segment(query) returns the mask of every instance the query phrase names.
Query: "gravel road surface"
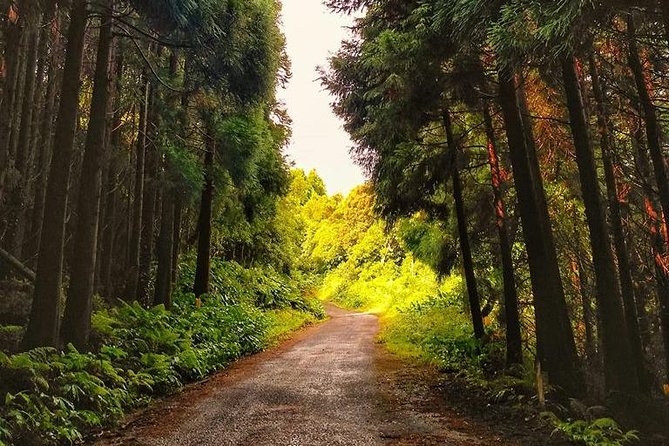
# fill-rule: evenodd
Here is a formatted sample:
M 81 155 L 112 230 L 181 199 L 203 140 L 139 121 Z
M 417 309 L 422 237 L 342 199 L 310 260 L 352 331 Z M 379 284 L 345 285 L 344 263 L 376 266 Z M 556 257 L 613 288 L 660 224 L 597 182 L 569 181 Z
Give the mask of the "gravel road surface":
M 242 360 L 229 370 L 174 397 L 158 403 L 143 414 L 137 416 L 123 429 L 99 439 L 94 446 L 221 446 L 246 445 L 250 446 L 387 445 L 437 445 L 460 446 L 495 445 L 512 446 L 530 444 L 516 439 L 501 438 L 491 427 L 467 418 L 434 402 L 434 391 L 429 386 L 429 371 L 408 366 L 387 353 L 375 340 L 378 329 L 378 320 L 374 315 L 353 313 L 329 307 L 330 320 L 306 330 L 276 349 Z

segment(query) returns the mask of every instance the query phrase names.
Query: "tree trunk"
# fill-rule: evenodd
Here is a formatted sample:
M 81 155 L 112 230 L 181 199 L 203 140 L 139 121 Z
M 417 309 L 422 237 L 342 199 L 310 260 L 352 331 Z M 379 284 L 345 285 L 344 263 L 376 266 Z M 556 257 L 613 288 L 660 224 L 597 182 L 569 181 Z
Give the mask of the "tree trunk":
M 496 223 L 499 239 L 503 277 L 505 318 L 506 330 L 507 366 L 523 363 L 521 330 L 518 299 L 517 295 L 511 245 L 508 234 L 506 208 L 503 197 L 502 186 L 503 181 L 497 149 L 497 141 L 489 104 L 486 100 L 483 110 L 486 133 L 488 140 L 487 144 L 489 164 L 491 169 L 491 175 L 495 210 L 497 219 Z
M 25 64 L 24 81 L 21 106 L 18 108 L 20 117 L 17 122 L 18 134 L 16 138 L 17 150 L 14 165 L 15 178 L 9 192 L 9 208 L 10 216 L 5 243 L 6 249 L 19 259 L 23 258 L 22 251 L 25 232 L 25 222 L 27 190 L 29 183 L 31 162 L 33 157 L 31 153 L 31 144 L 32 116 L 35 109 L 34 101 L 35 97 L 37 58 L 40 34 L 37 29 L 25 30 L 29 41 Z
M 51 134 L 55 104 L 55 83 L 52 78 L 56 71 L 55 64 L 55 56 L 59 51 L 56 13 L 57 7 L 56 2 L 49 2 L 44 17 L 40 40 L 39 59 L 36 75 L 36 99 L 35 109 L 32 115 L 30 149 L 33 158 L 30 168 L 30 178 L 27 182 L 28 188 L 25 193 L 32 197 L 30 204 L 25 206 L 24 215 L 29 214 L 25 231 L 23 251 L 23 256 L 27 264 L 33 264 L 37 253 L 38 236 L 35 232 L 41 230 L 41 212 L 43 208 L 43 194 L 46 183 L 46 167 L 48 163 L 48 150 L 50 150 Z M 46 115 L 49 119 L 49 126 L 42 125 Z M 35 208 L 36 204 L 41 207 L 38 213 Z M 41 199 L 38 203 L 38 195 Z
M 75 254 L 71 267 L 69 290 L 65 308 L 61 337 L 65 344 L 71 343 L 81 351 L 87 349 L 90 333 L 92 302 L 94 290 L 98 243 L 103 162 L 107 157 L 106 131 L 111 87 L 110 76 L 110 60 L 112 51 L 113 31 L 113 2 L 109 0 L 103 6 L 102 21 L 100 31 L 88 130 L 85 144 L 77 207 L 78 219 L 74 239 Z
M 100 291 L 110 302 L 114 295 L 112 275 L 115 251 L 115 243 L 117 236 L 117 212 L 120 196 L 118 192 L 119 178 L 119 172 L 121 168 L 122 136 L 122 128 L 123 124 L 120 95 L 121 95 L 124 64 L 123 51 L 116 47 L 116 66 L 113 74 L 115 82 L 114 91 L 113 124 L 110 136 L 110 147 L 113 152 L 109 163 L 108 182 L 106 189 L 107 198 L 106 203 L 106 211 L 107 221 L 103 233 L 102 242 L 100 276 Z
M 669 379 L 669 273 L 664 264 L 664 260 L 666 253 L 666 242 L 662 230 L 660 206 L 658 202 L 648 152 L 642 145 L 643 136 L 635 133 L 632 138 L 632 145 L 634 149 L 635 162 L 644 187 L 636 201 L 637 205 L 646 211 L 648 233 L 651 241 L 651 250 L 659 312 L 659 317 L 665 360 L 665 377 Z M 650 341 L 652 329 L 648 328 L 645 332 Z M 643 314 L 639 310 L 637 314 Z M 638 133 L 642 133 L 641 129 Z
M 16 95 L 17 83 L 19 75 L 20 65 L 21 33 L 21 27 L 18 21 L 8 19 L 5 25 L 3 36 L 6 42 L 4 57 L 5 69 L 5 75 L 2 94 L 0 102 L 0 203 L 4 198 L 4 189 L 6 177 L 8 172 L 10 156 L 10 148 L 9 144 L 13 114 L 16 109 L 14 99 Z
M 193 289 L 194 295 L 198 298 L 209 292 L 210 270 L 210 252 L 212 225 L 212 211 L 214 191 L 214 158 L 215 148 L 210 141 L 210 145 L 207 149 L 204 162 L 205 174 L 205 184 L 202 193 L 198 223 L 198 236 L 197 255 L 195 279 Z
M 31 41 L 34 33 L 29 30 L 27 24 L 22 28 L 19 53 L 19 68 L 15 88 L 15 96 L 13 100 L 14 113 L 12 113 L 11 118 L 9 140 L 9 149 L 10 169 L 13 165 L 15 171 L 18 159 L 17 153 L 19 145 L 19 135 L 21 124 L 21 119 L 22 115 L 21 111 L 24 98 L 25 89 L 27 74 L 26 76 L 28 61 L 29 41 Z
M 132 301 L 137 299 L 137 294 L 139 278 L 140 251 L 142 227 L 142 217 L 144 190 L 144 179 L 147 133 L 147 122 L 149 95 L 149 84 L 144 75 L 143 96 L 143 101 L 140 107 L 136 146 L 136 156 L 133 210 L 132 215 L 132 222 L 130 230 L 130 238 L 128 261 L 128 278 L 125 291 L 124 296 L 127 301 Z
M 613 253 L 611 249 L 611 241 L 605 216 L 605 208 L 601 195 L 594 155 L 584 108 L 582 95 L 574 58 L 569 57 L 562 61 L 562 73 L 570 120 L 570 128 L 572 133 L 580 179 L 581 191 L 585 206 L 586 218 L 589 230 L 595 274 L 595 293 L 602 330 L 600 336 L 603 350 L 606 385 L 608 390 L 635 393 L 639 392 L 639 379 L 635 365 L 628 333 Z
M 650 392 L 651 383 L 649 373 L 645 366 L 645 362 L 636 308 L 636 300 L 629 253 L 627 248 L 623 226 L 617 185 L 611 150 L 610 126 L 604 88 L 600 80 L 594 55 L 591 54 L 589 63 L 593 90 L 597 107 L 597 116 L 600 135 L 600 141 L 607 193 L 611 226 L 619 276 L 626 323 L 635 366 L 642 390 L 646 393 Z
M 665 221 L 669 222 L 669 177 L 667 170 L 666 162 L 662 148 L 662 132 L 658 120 L 656 108 L 652 101 L 642 63 L 639 56 L 639 52 L 636 42 L 636 32 L 633 18 L 630 14 L 628 21 L 629 45 L 629 64 L 633 74 L 643 112 L 643 118 L 645 123 L 648 146 L 654 172 L 656 185 L 658 189 L 660 200 Z
M 137 293 L 137 300 L 146 306 L 150 306 L 149 285 L 151 277 L 151 266 L 153 258 L 156 211 L 158 193 L 157 184 L 158 159 L 157 147 L 154 142 L 157 125 L 157 89 L 153 86 L 150 96 L 149 112 L 146 117 L 147 125 L 147 130 L 153 137 L 152 142 L 147 145 L 144 176 L 144 192 L 142 214 L 142 222 Z
M 181 240 L 182 214 L 183 212 L 183 200 L 179 193 L 175 190 L 174 195 L 174 216 L 173 239 L 172 246 L 173 250 L 172 255 L 172 262 L 171 269 L 172 283 L 176 285 L 178 278 L 178 267 L 180 250 Z
M 114 295 L 112 276 L 115 249 L 114 243 L 116 239 L 118 196 L 117 192 L 118 172 L 118 160 L 114 157 L 110 162 L 108 183 L 105 191 L 107 198 L 105 214 L 107 218 L 102 236 L 102 245 L 100 263 L 100 292 L 107 300 L 111 300 Z M 119 146 L 112 142 L 111 148 L 116 150 Z
M 172 278 L 172 266 L 174 222 L 174 195 L 169 190 L 164 190 L 162 196 L 162 203 L 161 222 L 158 243 L 158 261 L 155 290 L 154 305 L 164 305 L 167 309 L 171 308 Z
M 646 198 L 646 208 L 649 230 L 653 244 L 652 249 L 657 287 L 657 295 L 659 306 L 660 320 L 662 339 L 665 352 L 665 378 L 669 379 L 669 264 L 667 261 L 667 251 L 665 238 L 662 235 L 664 225 L 651 199 Z
M 459 238 L 469 302 L 471 316 L 475 337 L 480 340 L 484 337 L 485 333 L 473 261 L 468 234 L 466 214 L 461 180 L 457 161 L 458 145 L 453 133 L 452 123 L 449 111 L 446 109 L 443 110 L 443 124 L 447 137 L 448 153 L 447 155 L 452 161 L 450 166 L 452 170 L 453 196 L 455 204 Z
M 57 346 L 58 342 L 65 225 L 70 168 L 73 153 L 79 101 L 80 79 L 87 19 L 86 0 L 73 0 L 71 8 L 71 19 L 68 31 L 66 57 L 61 90 L 59 111 L 54 138 L 54 155 L 51 162 L 44 212 L 49 218 L 45 219 L 41 236 L 31 317 L 23 341 L 23 348 L 28 349 L 41 346 Z
M 52 46 L 49 64 L 45 97 L 45 106 L 40 117 L 38 134 L 35 143 L 37 149 L 36 170 L 35 174 L 37 181 L 34 187 L 34 195 L 32 204 L 30 236 L 26 250 L 27 263 L 32 266 L 36 265 L 43 222 L 46 190 L 48 177 L 48 169 L 50 165 L 53 139 L 52 131 L 57 104 L 57 86 L 60 80 L 60 75 L 58 67 L 58 55 L 60 51 L 60 35 L 55 24 L 51 32 Z
M 590 293 L 587 285 L 587 277 L 579 249 L 577 254 L 578 258 L 574 260 L 575 265 L 573 267 L 577 283 L 575 284 L 579 295 L 581 299 L 581 303 L 583 314 L 583 320 L 585 331 L 585 353 L 586 357 L 589 362 L 596 360 L 597 346 L 595 340 L 595 335 L 592 306 Z
M 521 217 L 530 270 L 535 310 L 537 337 L 537 356 L 543 370 L 547 372 L 552 383 L 568 395 L 579 396 L 584 394 L 585 389 L 563 289 L 547 207 L 541 204 L 546 202 L 541 177 L 532 173 L 540 170 L 536 164 L 536 155 L 530 153 L 532 147 L 528 145 L 532 129 L 526 129 L 522 119 L 515 77 L 512 73 L 502 71 L 499 76 L 501 101 L 518 199 L 518 209 Z

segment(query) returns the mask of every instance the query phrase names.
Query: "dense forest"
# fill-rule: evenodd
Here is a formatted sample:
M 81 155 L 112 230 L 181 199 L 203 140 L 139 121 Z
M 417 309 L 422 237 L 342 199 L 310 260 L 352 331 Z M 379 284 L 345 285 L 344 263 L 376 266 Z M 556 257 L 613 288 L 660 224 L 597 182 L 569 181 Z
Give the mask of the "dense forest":
M 276 93 L 291 77 L 277 0 L 0 0 L 0 445 L 76 444 L 155 398 L 172 393 L 284 338 L 288 333 L 326 317 L 321 300 L 381 315 L 380 342 L 397 354 L 467 378 L 495 397 L 538 408 L 562 434 L 587 444 L 620 444 L 667 430 L 669 383 L 669 203 L 668 126 L 669 4 L 666 0 L 602 1 L 564 0 L 327 0 L 331 12 L 357 15 L 350 37 L 321 71 L 321 83 L 333 94 L 333 106 L 354 141 L 353 156 L 371 178 L 346 196 L 329 196 L 318 173 L 293 169 L 283 152 L 291 137 L 290 117 Z
M 309 279 L 298 275 L 296 264 L 302 235 L 290 198 L 291 170 L 282 153 L 290 134 L 289 119 L 276 98 L 276 91 L 291 74 L 279 25 L 280 4 L 274 0 L 169 2 L 165 1 L 1 1 L 0 46 L 0 342 L 0 444 L 55 444 L 79 442 L 90 429 L 104 427 L 154 396 L 173 392 L 187 382 L 202 378 L 241 356 L 261 350 L 291 330 L 323 316 L 322 307 L 303 298 Z
M 535 369 L 557 396 L 604 400 L 615 411 L 647 420 L 661 412 L 669 368 L 669 276 L 668 247 L 669 187 L 666 145 L 666 69 L 669 40 L 669 3 L 660 1 L 599 2 L 595 1 L 331 1 L 333 11 L 353 13 L 363 11 L 350 38 L 323 72 L 323 83 L 336 97 L 334 107 L 357 144 L 353 153 L 372 179 L 376 208 L 390 223 L 420 213 L 456 234 L 459 244 L 445 244 L 436 265 L 439 273 L 448 274 L 456 263 L 462 267 L 473 335 L 484 344 L 490 339 L 489 319 L 493 315 L 505 329 L 506 367 L 536 359 Z

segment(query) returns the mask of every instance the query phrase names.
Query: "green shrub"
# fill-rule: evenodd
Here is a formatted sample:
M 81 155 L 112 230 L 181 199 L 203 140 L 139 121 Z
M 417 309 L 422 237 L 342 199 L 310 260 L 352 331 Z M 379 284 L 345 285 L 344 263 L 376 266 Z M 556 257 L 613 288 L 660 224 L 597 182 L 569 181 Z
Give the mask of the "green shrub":
M 589 446 L 623 446 L 639 440 L 638 436 L 636 431 L 623 432 L 615 420 L 608 418 L 603 418 L 592 421 L 577 420 L 575 421 L 561 421 L 551 414 L 550 418 L 552 419 L 556 426 L 554 433 L 562 433 L 570 440 Z
M 215 260 L 212 278 L 212 293 L 202 298 L 200 306 L 184 284 L 173 296 L 174 307 L 171 312 L 160 306 L 147 309 L 136 303 L 100 309 L 93 314 L 94 353 L 80 353 L 70 345 L 63 352 L 45 348 L 10 356 L 0 353 L 0 445 L 54 445 L 80 443 L 88 431 L 113 424 L 129 410 L 147 403 L 151 398 L 176 392 L 185 383 L 200 379 L 220 369 L 242 356 L 260 351 L 288 332 L 294 330 L 323 316 L 322 306 L 311 302 L 300 293 L 300 288 L 274 270 L 260 268 L 245 270 L 235 263 Z M 182 267 L 187 280 L 191 267 L 187 264 Z

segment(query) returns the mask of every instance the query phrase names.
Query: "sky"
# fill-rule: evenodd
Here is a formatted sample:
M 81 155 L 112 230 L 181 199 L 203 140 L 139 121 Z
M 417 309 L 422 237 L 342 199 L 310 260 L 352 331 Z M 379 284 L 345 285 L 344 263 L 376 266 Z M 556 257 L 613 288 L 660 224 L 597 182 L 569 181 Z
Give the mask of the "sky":
M 318 80 L 317 66 L 325 67 L 329 56 L 339 48 L 340 42 L 348 36 L 347 26 L 351 24 L 351 18 L 329 12 L 320 0 L 283 0 L 282 22 L 287 41 L 287 49 L 292 65 L 292 78 L 286 90 L 279 91 L 279 97 L 286 105 L 293 122 L 293 134 L 292 141 L 287 151 L 288 158 L 295 163 L 296 167 L 308 170 L 315 169 L 323 179 L 330 194 L 340 193 L 347 194 L 352 189 L 365 181 L 362 171 L 352 160 L 349 154 L 352 144 L 341 123 L 329 106 L 333 99 L 323 88 Z

